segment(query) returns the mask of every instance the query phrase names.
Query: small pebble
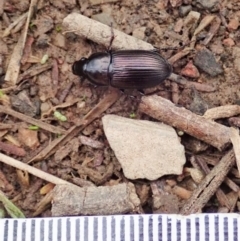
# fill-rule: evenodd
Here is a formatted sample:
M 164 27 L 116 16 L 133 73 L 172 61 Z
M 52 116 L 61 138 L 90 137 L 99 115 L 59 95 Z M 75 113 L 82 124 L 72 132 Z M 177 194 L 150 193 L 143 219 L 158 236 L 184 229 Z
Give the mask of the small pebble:
M 133 34 L 132 35 L 137 38 L 143 40 L 145 37 L 145 33 L 146 27 L 141 27 L 139 28 L 138 28 L 134 30 L 133 29 Z
M 227 28 L 228 26 L 228 30 L 233 31 L 238 29 L 239 25 L 239 19 L 238 18 L 234 18 L 230 20 L 230 23 L 229 21 Z
M 181 74 L 188 77 L 193 78 L 198 78 L 200 75 L 198 69 L 197 70 L 196 66 L 193 65 L 192 61 L 189 61 L 187 65 L 181 70 Z
M 217 7 L 218 3 L 220 3 L 220 1 L 218 0 L 197 0 L 196 2 L 198 7 L 200 7 L 208 10 L 215 11 Z
M 194 64 L 203 71 L 207 73 L 211 76 L 216 76 L 224 72 L 220 64 L 218 63 L 217 62 L 212 52 L 206 48 L 202 48 L 204 49 L 199 50 L 196 55 L 194 60 Z
M 223 45 L 230 47 L 234 46 L 235 44 L 235 43 L 232 38 L 227 38 L 223 40 Z
M 179 8 L 179 12 L 180 16 L 184 17 L 185 16 L 192 10 L 192 6 L 190 5 L 186 5 L 188 6 L 180 6 Z

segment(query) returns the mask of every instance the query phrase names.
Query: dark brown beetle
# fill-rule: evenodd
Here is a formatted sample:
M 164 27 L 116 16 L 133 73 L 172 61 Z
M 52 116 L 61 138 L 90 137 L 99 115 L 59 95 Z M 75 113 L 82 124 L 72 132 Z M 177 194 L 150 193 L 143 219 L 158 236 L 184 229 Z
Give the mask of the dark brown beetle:
M 104 52 L 96 53 L 92 54 L 89 58 L 83 58 L 73 64 L 72 68 L 73 74 L 85 77 L 94 84 L 99 85 L 110 86 L 121 89 L 141 89 L 153 87 L 159 84 L 167 78 L 169 77 L 172 72 L 172 68 L 170 64 L 161 56 L 157 52 L 153 51 L 139 50 L 119 50 L 121 51 Z

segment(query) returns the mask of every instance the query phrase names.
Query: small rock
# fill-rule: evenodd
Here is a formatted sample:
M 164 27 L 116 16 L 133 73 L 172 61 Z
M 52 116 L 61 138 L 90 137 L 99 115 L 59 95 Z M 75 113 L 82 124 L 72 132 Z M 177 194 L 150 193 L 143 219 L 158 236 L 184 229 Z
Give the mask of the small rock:
M 230 47 L 234 46 L 235 44 L 235 43 L 232 38 L 227 38 L 223 40 L 223 45 Z
M 217 6 L 219 2 L 219 0 L 197 0 L 197 6 L 208 10 L 215 11 Z
M 137 38 L 142 40 L 146 37 L 145 36 L 146 27 L 139 27 L 141 28 L 134 29 L 132 35 Z
M 238 18 L 234 18 L 230 20 L 230 23 L 229 21 L 227 28 L 228 26 L 228 30 L 233 31 L 238 29 L 239 25 L 239 19 Z
M 182 5 L 182 0 L 170 0 L 170 3 L 173 8 L 176 7 L 178 7 Z
M 38 138 L 38 132 L 36 131 L 31 130 L 23 128 L 19 128 L 18 131 L 18 137 L 21 142 L 22 143 L 26 146 L 33 150 L 37 148 L 40 144 Z
M 203 115 L 209 107 L 208 103 L 205 102 L 207 101 L 204 101 L 200 95 L 197 91 L 198 90 L 193 89 L 193 99 L 189 107 L 189 111 L 190 110 L 194 113 L 199 115 Z
M 187 65 L 181 70 L 181 74 L 188 77 L 193 78 L 198 78 L 200 75 L 198 69 L 197 70 L 196 66 L 193 65 L 192 61 L 189 61 Z
M 188 6 L 180 6 L 179 11 L 180 16 L 184 17 L 185 16 L 192 10 L 192 6 L 190 5 L 186 5 Z
M 39 48 L 47 48 L 49 46 L 50 38 L 47 34 L 41 34 L 38 38 L 36 42 L 36 46 Z
M 39 111 L 38 107 L 29 97 L 27 91 L 23 90 L 16 95 L 12 95 L 10 99 L 11 99 L 12 108 L 22 113 L 32 117 L 36 116 Z
M 164 175 L 173 174 L 181 174 L 183 166 L 186 161 L 184 153 L 184 148 L 180 143 L 177 134 L 173 128 L 164 124 L 141 120 L 135 120 L 114 115 L 106 115 L 102 118 L 104 131 L 109 143 L 122 167 L 124 173 L 127 178 L 132 179 L 145 178 L 149 180 L 154 180 Z
M 204 49 L 199 50 L 196 55 L 194 60 L 194 64 L 198 67 L 203 71 L 207 73 L 211 76 L 216 76 L 224 72 L 220 64 L 217 63 L 215 58 L 212 52 L 206 48 L 202 48 Z
M 43 102 L 40 107 L 41 112 L 42 114 L 48 112 L 51 108 L 51 107 L 48 102 Z

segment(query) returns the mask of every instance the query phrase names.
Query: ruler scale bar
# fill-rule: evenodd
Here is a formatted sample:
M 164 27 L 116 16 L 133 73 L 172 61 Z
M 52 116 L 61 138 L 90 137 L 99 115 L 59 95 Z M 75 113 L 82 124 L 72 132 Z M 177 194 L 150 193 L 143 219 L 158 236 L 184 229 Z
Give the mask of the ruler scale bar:
M 197 241 L 219 241 L 223 240 L 232 241 L 240 241 L 240 214 L 199 214 L 187 216 L 175 215 L 162 215 L 158 214 L 150 215 L 125 215 L 77 217 L 40 218 L 18 219 L 0 219 L 0 241 L 49 241 L 53 240 L 62 241 L 138 241 Z

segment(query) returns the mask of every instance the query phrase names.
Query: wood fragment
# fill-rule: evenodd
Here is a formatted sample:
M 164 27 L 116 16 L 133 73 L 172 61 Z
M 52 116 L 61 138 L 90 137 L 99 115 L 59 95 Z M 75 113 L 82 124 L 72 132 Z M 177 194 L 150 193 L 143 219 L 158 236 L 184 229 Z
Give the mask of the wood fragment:
M 137 196 L 135 188 L 132 183 L 125 183 L 112 186 L 90 187 L 81 188 L 67 185 L 56 185 L 53 191 L 52 212 L 52 216 L 61 216 L 84 215 L 105 215 L 122 214 L 132 212 L 137 212 L 139 208 L 140 204 L 140 200 Z
M 180 211 L 180 214 L 185 215 L 189 215 L 193 213 L 195 213 L 202 209 L 209 200 L 214 194 L 225 178 L 227 174 L 234 164 L 235 162 L 234 150 L 230 150 L 225 154 L 221 160 L 211 171 L 204 179 L 199 185 L 196 190 L 194 190 L 192 195 L 190 199 L 186 202 Z
M 239 186 L 230 179 L 231 178 L 226 177 L 224 181 L 225 184 L 228 185 L 228 186 L 231 190 L 235 192 L 239 192 L 240 190 Z
M 5 0 L 0 0 L 0 16 L 2 16 L 3 12 L 4 8 L 3 10 L 4 6 Z
M 37 0 L 31 0 L 31 1 L 27 17 L 27 20 L 23 31 L 12 53 L 8 67 L 6 73 L 5 78 L 4 80 L 9 82 L 9 84 L 14 85 L 17 83 L 19 73 L 20 69 L 20 65 L 23 51 L 25 44 L 30 20 L 34 11 L 35 5 L 36 7 Z
M 0 150 L 8 154 L 12 154 L 17 156 L 22 157 L 26 155 L 26 153 L 24 149 L 20 147 L 16 146 L 12 144 L 5 143 L 1 141 L 0 142 Z
M 17 84 L 18 83 L 23 80 L 29 78 L 33 77 L 40 74 L 41 73 L 51 68 L 53 66 L 50 64 L 46 64 L 44 65 L 40 65 L 34 66 L 25 71 L 24 73 L 20 74 L 17 80 Z
M 168 59 L 168 62 L 171 64 L 175 63 L 176 61 L 180 59 L 189 54 L 192 49 L 190 48 L 185 48 L 173 56 Z
M 231 206 L 230 211 L 229 209 L 229 213 L 235 212 L 233 211 L 235 210 L 238 199 L 238 193 L 234 192 L 231 192 L 227 194 L 227 197 Z
M 56 59 L 53 59 L 52 64 L 52 80 L 53 86 L 58 87 L 59 83 L 59 78 L 58 80 L 59 76 L 58 63 Z
M 8 129 L 6 130 L 14 128 L 14 126 L 15 124 L 1 123 L 0 124 L 0 130 L 3 130 Z
M 210 29 L 207 34 L 203 42 L 203 43 L 205 46 L 209 44 L 209 43 L 217 32 L 220 27 L 221 23 L 221 19 L 219 17 L 215 16 L 215 18 L 211 25 Z
M 38 203 L 35 211 L 32 216 L 35 217 L 39 215 L 48 208 L 50 207 L 53 197 L 53 190 L 51 191 L 44 196 L 42 200 Z
M 83 166 L 79 169 L 78 170 L 79 175 L 87 175 L 96 185 L 100 185 L 104 183 L 112 176 L 114 167 L 113 163 L 110 163 L 107 167 L 105 172 L 102 176 L 99 172 L 85 166 Z
M 217 123 L 208 120 L 201 116 L 199 116 L 186 109 L 182 107 L 180 108 L 176 106 L 168 100 L 156 95 L 151 96 L 144 96 L 139 106 L 139 110 L 144 113 L 169 125 L 177 128 L 187 133 L 192 136 L 205 142 L 219 149 L 219 150 L 223 150 L 226 146 L 230 144 L 230 129 L 227 127 Z
M 89 18 L 77 13 L 70 13 L 63 21 L 63 26 L 67 32 L 73 32 L 81 36 L 91 40 L 106 47 L 108 50 L 112 36 L 111 27 Z M 141 40 L 114 29 L 114 40 L 111 47 L 116 50 L 123 49 L 137 49 L 152 50 L 155 48 L 150 44 Z
M 239 129 L 237 129 L 232 127 L 230 128 L 231 132 L 230 138 L 233 145 L 233 149 L 235 154 L 237 167 L 240 175 L 240 142 Z
M 194 167 L 199 169 L 200 167 L 199 162 L 205 162 L 205 163 L 213 166 L 217 165 L 218 162 L 219 164 L 219 160 L 214 160 L 214 158 L 213 157 L 209 157 L 209 158 L 204 155 L 198 155 L 190 157 L 191 163 Z M 227 176 L 224 181 L 224 182 L 229 188 L 235 192 L 238 192 L 240 189 L 238 185 L 229 178 Z M 232 168 L 230 172 L 232 174 L 238 177 L 239 177 L 238 169 Z
M 71 82 L 66 85 L 68 86 L 65 86 L 64 90 L 63 90 L 61 94 L 60 92 L 59 99 L 59 103 L 63 103 L 70 91 L 73 85 L 73 82 Z
M 180 186 L 176 186 L 178 185 L 174 186 L 172 190 L 174 194 L 181 198 L 182 199 L 186 200 L 189 199 L 192 193 L 192 192 Z
M 54 126 L 43 122 L 39 120 L 35 119 L 31 117 L 18 112 L 11 109 L 11 108 L 4 106 L 0 105 L 0 113 L 5 113 L 5 114 L 13 116 L 24 121 L 33 125 L 35 125 L 41 128 L 50 132 L 58 134 L 63 134 L 67 132 L 63 129 L 59 127 Z
M 206 117 L 204 118 L 214 120 L 218 119 L 231 117 L 240 114 L 240 106 L 238 105 L 224 105 L 226 106 L 221 106 L 209 109 L 204 113 L 203 117 Z
M 32 36 L 29 36 L 27 39 L 23 52 L 23 57 L 22 55 L 21 63 L 24 64 L 26 63 L 31 53 L 32 43 L 33 45 L 34 39 Z
M 5 29 L 3 33 L 2 38 L 6 37 L 10 35 L 11 31 L 17 24 L 23 20 L 25 20 L 27 17 L 28 13 L 27 12 L 25 13 L 20 16 L 12 23 Z
M 231 207 L 231 206 L 226 196 L 220 187 L 219 187 L 216 192 L 216 196 L 221 206 L 224 207 L 224 206 L 228 208 L 229 210 Z M 197 158 L 198 163 L 200 167 L 202 170 L 206 175 L 210 173 L 210 170 L 206 163 L 203 159 L 200 160 Z
M 197 90 L 203 92 L 212 92 L 216 91 L 216 88 L 210 85 L 196 82 L 190 81 L 189 81 L 182 76 L 173 73 L 167 78 L 179 84 L 184 86 L 186 88 L 193 88 L 193 87 Z
M 179 95 L 179 85 L 177 83 L 173 82 L 171 84 L 172 97 L 172 101 L 174 104 L 178 104 L 179 98 L 180 98 Z
M 206 15 L 201 21 L 197 28 L 195 30 L 193 35 L 195 36 L 196 35 L 199 33 L 211 23 L 215 18 L 215 16 L 213 15 Z
M 81 142 L 81 144 L 89 146 L 96 149 L 102 149 L 106 146 L 103 143 L 97 140 L 95 140 L 89 137 L 82 135 L 81 136 L 80 134 L 79 139 Z
M 26 19 L 21 19 L 23 20 L 19 21 L 17 25 L 12 29 L 11 34 L 14 34 L 20 31 L 23 27 L 25 23 Z

